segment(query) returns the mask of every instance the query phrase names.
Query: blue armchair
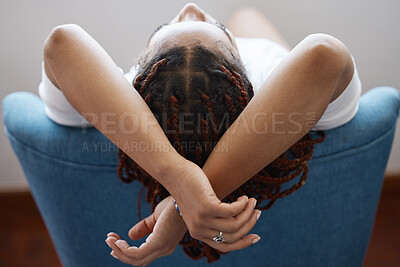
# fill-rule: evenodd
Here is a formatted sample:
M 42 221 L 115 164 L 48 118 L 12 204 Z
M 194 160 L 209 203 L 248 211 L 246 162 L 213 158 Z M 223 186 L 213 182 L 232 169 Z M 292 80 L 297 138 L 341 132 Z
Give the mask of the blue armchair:
M 359 111 L 354 119 L 339 128 L 327 131 L 325 141 L 315 146 L 314 155 L 310 162 L 307 182 L 302 188 L 285 198 L 279 199 L 271 209 L 263 213 L 253 232 L 263 237 L 257 244 L 249 248 L 224 255 L 212 266 L 362 266 L 372 230 L 386 166 L 392 143 L 400 106 L 400 95 L 396 89 L 385 87 L 371 89 L 361 97 Z M 17 92 L 6 96 L 2 105 L 6 133 L 26 175 L 31 191 L 49 232 L 63 266 L 79 267 L 98 266 L 127 266 L 108 255 L 110 250 L 104 241 L 109 230 L 119 233 L 128 241 L 127 231 L 138 221 L 136 207 L 141 185 L 136 182 L 128 185 L 121 183 L 116 174 L 118 158 L 116 146 L 94 128 L 88 129 L 73 128 L 57 125 L 47 118 L 42 101 L 34 94 L 26 92 Z M 194 261 L 188 258 L 179 246 L 172 255 L 157 260 L 149 266 L 207 266 L 205 259 Z M 149 214 L 150 209 L 143 196 L 142 216 Z

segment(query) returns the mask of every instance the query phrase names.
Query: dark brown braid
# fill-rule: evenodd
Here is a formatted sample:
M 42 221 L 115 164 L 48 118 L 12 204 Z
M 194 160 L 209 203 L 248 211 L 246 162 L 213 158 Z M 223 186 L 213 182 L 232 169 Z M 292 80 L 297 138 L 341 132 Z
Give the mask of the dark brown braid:
M 140 65 L 139 73 L 133 85 L 145 100 L 155 115 L 171 143 L 181 155 L 202 167 L 210 154 L 216 143 L 244 109 L 254 94 L 252 86 L 239 59 L 227 60 L 220 55 L 199 45 L 191 47 L 179 47 L 159 53 L 150 60 Z M 308 168 L 307 162 L 311 159 L 315 144 L 322 142 L 325 137 L 324 131 L 318 133 L 322 136 L 313 140 L 311 134 L 307 134 L 286 151 L 222 201 L 227 202 L 233 202 L 242 195 L 254 196 L 257 200 L 257 208 L 264 210 L 271 208 L 278 198 L 284 197 L 294 192 L 304 185 L 307 178 Z M 136 180 L 142 183 L 147 189 L 147 195 L 146 200 L 151 204 L 153 212 L 158 203 L 169 195 L 168 191 L 121 150 L 119 150 L 118 175 L 122 182 L 129 183 Z M 208 262 L 219 260 L 221 253 L 202 242 L 192 238 L 188 231 L 180 242 L 185 253 L 193 259 L 200 259 L 206 257 Z M 193 123 L 187 130 L 178 118 L 185 113 L 194 114 Z M 222 124 L 226 114 L 229 118 L 226 124 Z M 196 143 L 194 149 L 187 145 L 192 142 Z M 167 114 L 166 124 L 162 121 L 163 115 Z M 138 201 L 139 209 L 138 213 L 140 217 L 140 202 Z
M 237 72 L 228 70 L 225 66 L 221 66 L 221 70 L 224 72 L 235 87 L 235 88 L 239 89 L 240 93 L 239 100 L 240 105 L 242 109 L 243 110 L 249 101 L 249 97 L 247 92 L 244 87 L 243 81 L 241 77 Z
M 170 96 L 170 106 L 171 118 L 169 118 L 170 122 L 169 124 L 172 126 L 172 130 L 174 130 L 174 134 L 173 138 L 176 143 L 175 147 L 176 147 L 178 154 L 179 152 L 182 156 L 186 156 L 185 155 L 180 139 L 179 128 L 179 107 L 177 99 L 175 96 Z
M 165 66 L 165 65 L 167 61 L 168 60 L 164 59 L 159 61 L 155 64 L 154 64 L 150 71 L 144 80 L 140 82 L 137 78 L 134 85 L 135 88 L 138 88 L 139 85 L 141 89 L 140 89 L 139 93 L 142 94 L 144 89 L 146 88 L 148 84 L 153 78 L 156 74 L 158 70 L 159 70 L 161 66 Z
M 205 107 L 209 115 L 210 113 L 211 117 L 211 126 L 212 130 L 211 131 L 214 143 L 215 142 L 217 142 L 219 138 L 218 139 L 217 132 L 217 123 L 214 112 L 213 113 L 212 105 L 207 95 L 203 93 L 201 96 L 202 99 Z

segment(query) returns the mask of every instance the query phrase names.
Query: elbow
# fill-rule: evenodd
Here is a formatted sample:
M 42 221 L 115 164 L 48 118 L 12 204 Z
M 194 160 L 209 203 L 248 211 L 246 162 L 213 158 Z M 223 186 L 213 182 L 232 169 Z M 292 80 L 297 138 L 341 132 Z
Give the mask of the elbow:
M 309 48 L 309 53 L 312 64 L 320 70 L 324 70 L 328 73 L 337 74 L 343 72 L 347 65 L 351 57 L 350 53 L 348 49 L 341 41 L 336 38 L 332 36 L 327 34 L 318 33 L 316 34 L 312 34 L 306 37 L 310 43 Z
M 52 29 L 52 30 L 46 39 L 43 46 L 43 54 L 46 59 L 50 60 L 54 59 L 60 50 L 67 45 L 72 36 L 82 29 L 79 25 L 73 24 L 62 24 Z

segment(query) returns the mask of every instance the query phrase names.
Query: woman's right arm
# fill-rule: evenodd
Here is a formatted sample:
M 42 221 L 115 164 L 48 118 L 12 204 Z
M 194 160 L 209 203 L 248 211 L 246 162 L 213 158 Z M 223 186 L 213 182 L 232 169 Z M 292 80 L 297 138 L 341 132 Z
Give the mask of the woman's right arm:
M 115 143 L 149 173 L 167 187 L 174 186 L 173 181 L 165 177 L 167 168 L 183 162 L 182 158 L 172 147 L 159 126 L 157 121 L 146 104 L 125 78 L 113 61 L 98 43 L 93 39 L 77 25 L 70 24 L 57 27 L 51 32 L 44 45 L 44 65 L 49 78 L 62 92 L 72 106 L 95 127 Z M 149 149 L 154 146 L 160 149 Z

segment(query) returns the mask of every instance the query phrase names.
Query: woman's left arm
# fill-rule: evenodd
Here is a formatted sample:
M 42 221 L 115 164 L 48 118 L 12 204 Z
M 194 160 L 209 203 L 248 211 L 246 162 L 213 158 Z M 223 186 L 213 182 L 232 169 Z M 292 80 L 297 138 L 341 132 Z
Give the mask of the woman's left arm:
M 349 84 L 354 73 L 353 62 L 349 51 L 341 41 L 327 34 L 311 34 L 304 39 L 281 61 L 261 87 L 257 95 L 253 98 L 235 121 L 224 134 L 208 158 L 203 168 L 220 200 L 228 195 L 243 184 L 288 149 L 314 127 L 325 111 L 329 103 L 335 100 L 345 89 Z

